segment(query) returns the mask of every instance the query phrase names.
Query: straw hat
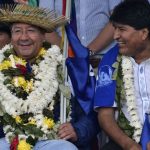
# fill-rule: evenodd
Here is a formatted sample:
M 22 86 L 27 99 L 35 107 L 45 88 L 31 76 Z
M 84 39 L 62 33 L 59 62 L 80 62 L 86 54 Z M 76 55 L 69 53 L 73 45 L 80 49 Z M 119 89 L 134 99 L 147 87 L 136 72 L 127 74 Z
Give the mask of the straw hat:
M 34 7 L 28 5 L 18 4 L 16 5 L 4 5 L 0 7 L 0 22 L 7 22 L 11 23 L 18 22 L 25 23 L 37 26 L 41 28 L 46 30 L 47 32 L 51 32 L 57 27 L 62 25 L 66 23 L 68 19 L 63 16 L 57 16 L 56 12 L 52 11 L 47 10 L 49 9 Z

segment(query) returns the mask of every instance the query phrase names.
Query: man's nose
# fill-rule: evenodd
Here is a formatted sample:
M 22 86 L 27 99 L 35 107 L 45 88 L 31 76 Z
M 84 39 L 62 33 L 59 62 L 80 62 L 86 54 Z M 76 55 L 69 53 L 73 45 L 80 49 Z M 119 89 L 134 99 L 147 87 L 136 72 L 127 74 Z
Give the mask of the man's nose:
M 21 40 L 24 40 L 29 39 L 29 35 L 28 35 L 27 31 L 22 31 L 20 37 Z
M 114 40 L 118 40 L 120 37 L 120 30 L 116 28 L 114 32 L 114 37 L 113 35 Z

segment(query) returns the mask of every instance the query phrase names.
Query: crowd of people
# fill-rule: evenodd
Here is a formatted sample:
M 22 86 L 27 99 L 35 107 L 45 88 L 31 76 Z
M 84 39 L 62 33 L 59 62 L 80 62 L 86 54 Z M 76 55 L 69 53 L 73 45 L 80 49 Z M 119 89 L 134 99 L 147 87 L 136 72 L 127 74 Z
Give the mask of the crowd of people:
M 53 0 L 0 0 L 1 7 L 0 10 L 0 103 L 0 149 L 5 150 L 47 150 L 51 149 L 62 150 L 77 150 L 150 150 L 150 93 L 149 89 L 150 81 L 149 77 L 150 61 L 150 1 L 144 0 L 72 0 L 72 8 L 71 12 L 74 16 L 70 18 L 70 23 L 74 22 L 74 31 L 82 47 L 87 50 L 89 54 L 88 58 L 101 59 L 97 71 L 96 83 L 94 87 L 94 97 L 90 99 L 92 106 L 88 112 L 85 112 L 82 103 L 86 107 L 87 103 L 78 98 L 78 93 L 70 92 L 74 86 L 69 88 L 64 84 L 62 75 L 62 53 L 60 48 L 63 40 L 63 35 L 60 28 L 65 26 L 69 20 L 64 16 L 64 5 L 67 1 Z M 70 95 L 67 99 L 67 121 L 60 124 L 60 102 L 61 92 L 66 96 L 62 91 L 67 91 Z M 101 144 L 99 138 L 105 139 Z M 45 46 L 45 41 L 50 44 Z M 53 10 L 58 14 L 54 15 Z M 85 91 L 77 91 L 81 93 Z M 61 87 L 63 83 L 63 90 Z

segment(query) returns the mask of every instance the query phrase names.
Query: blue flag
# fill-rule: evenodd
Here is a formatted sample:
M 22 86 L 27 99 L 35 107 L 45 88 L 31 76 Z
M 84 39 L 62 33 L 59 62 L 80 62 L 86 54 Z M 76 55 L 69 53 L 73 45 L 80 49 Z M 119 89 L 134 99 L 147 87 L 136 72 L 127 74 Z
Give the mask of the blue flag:
M 111 79 L 114 71 L 114 68 L 112 67 L 113 63 L 115 63 L 116 62 L 119 51 L 119 49 L 117 45 L 116 45 L 106 53 L 103 57 L 100 64 L 99 63 L 98 74 L 96 84 L 96 88 L 94 102 L 94 108 L 99 107 L 112 107 L 114 103 L 115 99 L 116 91 L 116 81 Z
M 66 31 L 69 42 L 70 45 L 75 55 L 74 57 L 68 57 L 66 60 L 67 70 L 68 68 L 68 74 L 71 80 L 75 96 L 83 110 L 87 114 L 92 110 L 93 106 L 93 102 L 95 87 L 95 78 L 93 70 L 89 66 L 89 50 L 81 44 L 79 40 L 73 31 L 69 24 L 66 27 Z
M 140 142 L 142 146 L 142 150 L 147 150 L 147 145 L 149 141 L 150 143 L 150 115 L 149 114 L 145 114 L 145 120 L 144 125 L 142 131 L 141 138 Z

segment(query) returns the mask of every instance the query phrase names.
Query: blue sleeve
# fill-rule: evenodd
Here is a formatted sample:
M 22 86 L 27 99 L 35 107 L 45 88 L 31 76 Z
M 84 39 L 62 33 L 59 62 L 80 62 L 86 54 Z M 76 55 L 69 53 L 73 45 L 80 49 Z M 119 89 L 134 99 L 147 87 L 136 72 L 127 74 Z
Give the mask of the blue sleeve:
M 88 145 L 92 145 L 91 144 L 93 140 L 94 139 L 95 139 L 97 135 L 100 130 L 99 129 L 99 125 L 97 119 L 97 114 L 95 112 L 91 111 L 91 113 L 87 115 L 84 112 L 81 108 L 76 99 L 72 99 L 72 101 L 74 101 L 72 105 L 72 120 L 71 122 L 77 134 L 78 138 L 78 140 L 74 143 L 78 146 L 85 147 Z

